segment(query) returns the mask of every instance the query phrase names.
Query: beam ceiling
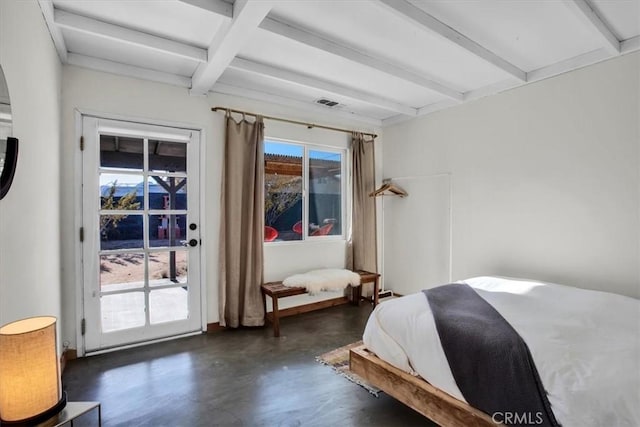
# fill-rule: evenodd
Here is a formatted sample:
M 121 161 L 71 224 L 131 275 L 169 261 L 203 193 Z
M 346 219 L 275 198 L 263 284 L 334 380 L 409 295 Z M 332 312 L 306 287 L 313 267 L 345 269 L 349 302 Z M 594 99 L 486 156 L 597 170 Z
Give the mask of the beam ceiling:
M 240 70 L 271 78 L 277 80 L 286 82 L 303 87 L 322 90 L 335 96 L 345 97 L 358 101 L 364 102 L 373 106 L 410 116 L 415 116 L 417 112 L 416 108 L 408 106 L 357 90 L 341 85 L 311 77 L 289 71 L 285 69 L 264 64 L 237 57 L 230 63 L 229 68 Z
M 103 22 L 71 13 L 59 10 L 54 10 L 54 22 L 58 27 L 72 31 L 93 35 L 102 38 L 163 53 L 165 54 L 198 62 L 207 62 L 207 50 L 141 32 L 116 25 Z
M 619 54 L 621 49 L 619 40 L 613 33 L 609 27 L 602 19 L 589 3 L 585 0 L 564 0 L 564 2 L 569 8 L 577 16 L 597 33 L 602 39 L 606 49 L 612 54 Z
M 527 80 L 525 72 L 459 32 L 447 25 L 405 0 L 377 0 L 377 3 L 385 7 L 389 10 L 409 23 L 416 24 L 445 38 L 460 47 L 493 65 L 523 82 Z
M 455 99 L 459 101 L 463 100 L 463 94 L 436 81 L 428 76 L 411 71 L 387 62 L 385 60 L 373 57 L 350 47 L 344 46 L 337 42 L 324 38 L 318 36 L 312 33 L 299 28 L 290 23 L 282 22 L 268 17 L 260 24 L 260 28 L 309 46 L 352 61 L 370 68 L 373 68 L 390 75 L 413 83 L 441 94 L 449 98 Z
M 258 26 L 273 6 L 273 1 L 265 0 L 258 1 L 236 0 L 233 6 L 233 17 L 229 25 L 223 25 L 214 38 L 208 50 L 209 54 L 207 63 L 199 65 L 192 78 L 191 93 L 195 95 L 205 95 L 216 82 L 240 50 L 248 41 Z
M 617 56 L 640 50 L 640 34 L 621 41 L 616 35 L 621 33 L 617 22 L 628 2 L 623 2 L 615 12 L 594 0 L 562 0 L 567 7 L 556 9 L 569 28 L 584 30 L 579 22 L 591 31 L 582 33 L 583 42 L 591 35 L 592 51 L 578 50 L 572 55 L 557 56 L 565 59 L 531 70 L 523 70 L 492 51 L 490 46 L 499 41 L 500 33 L 487 31 L 482 45 L 464 34 L 457 25 L 474 18 L 468 16 L 458 22 L 453 14 L 444 22 L 439 20 L 437 10 L 410 0 L 374 0 L 356 11 L 381 19 L 392 16 L 399 17 L 418 33 L 425 31 L 452 44 L 452 50 L 458 54 L 461 49 L 491 65 L 485 71 L 469 69 L 469 74 L 488 71 L 504 81 L 478 80 L 492 83 L 485 86 L 462 81 L 455 84 L 468 88 L 463 91 L 447 83 L 446 66 L 435 74 L 417 70 L 424 67 L 419 61 L 391 61 L 382 51 L 375 53 L 363 46 L 363 33 L 338 34 L 331 31 L 332 8 L 313 8 L 326 23 L 327 31 L 306 27 L 300 13 L 288 15 L 284 6 L 270 14 L 275 4 L 287 4 L 278 0 L 204 0 L 148 1 L 148 7 L 159 7 L 154 16 L 167 19 L 159 5 L 194 16 L 198 13 L 215 24 L 218 32 L 209 40 L 215 27 L 200 27 L 198 34 L 209 34 L 194 47 L 197 37 L 185 44 L 176 29 L 175 39 L 169 39 L 171 31 L 162 32 L 162 37 L 134 29 L 135 23 L 126 17 L 126 2 L 110 2 L 114 16 L 123 16 L 122 21 L 110 22 L 106 15 L 83 16 L 89 9 L 74 8 L 73 2 L 61 0 L 38 0 L 58 54 L 62 63 L 189 88 L 192 95 L 203 95 L 212 91 L 250 98 L 325 115 L 339 116 L 374 125 L 389 124 L 426 114 L 579 68 Z M 286 61 L 296 61 L 296 56 L 280 55 L 277 62 L 252 54 L 250 60 L 241 56 L 242 49 L 258 35 L 267 36 L 274 46 L 295 46 L 298 53 L 306 58 L 306 66 L 313 65 L 310 59 L 319 54 L 326 63 L 336 69 L 346 60 L 377 72 L 371 81 L 389 84 L 382 95 L 371 89 L 358 89 L 353 72 L 328 76 L 301 66 L 294 72 Z M 320 91 L 337 98 L 355 101 L 349 110 L 331 109 L 314 104 L 307 95 Z M 98 38 L 106 50 L 127 52 L 125 63 L 115 62 L 119 56 L 101 55 L 101 50 L 91 51 L 85 46 L 98 45 Z M 136 17 L 145 21 L 146 28 L 152 29 L 155 21 L 150 18 Z M 414 97 L 409 91 L 416 86 L 427 89 Z M 524 16 L 523 23 L 535 28 L 537 24 Z M 560 34 L 563 21 L 556 20 L 556 33 Z M 69 51 L 68 46 L 83 46 L 85 50 Z M 405 37 L 397 43 L 417 43 Z M 417 105 L 416 99 L 428 99 L 425 105 Z M 227 68 L 237 74 L 222 76 Z M 439 61 L 449 61 L 446 55 L 437 56 Z M 374 116 L 382 117 L 387 111 L 389 116 L 382 121 Z M 500 10 L 499 5 L 493 4 L 491 11 Z M 244 83 L 233 82 L 239 75 Z M 571 31 L 566 31 L 564 37 L 571 38 Z M 418 53 L 423 45 L 414 45 Z M 245 77 L 260 76 L 253 81 Z M 175 64 L 173 72 L 166 70 Z M 148 53 L 148 59 L 139 59 Z

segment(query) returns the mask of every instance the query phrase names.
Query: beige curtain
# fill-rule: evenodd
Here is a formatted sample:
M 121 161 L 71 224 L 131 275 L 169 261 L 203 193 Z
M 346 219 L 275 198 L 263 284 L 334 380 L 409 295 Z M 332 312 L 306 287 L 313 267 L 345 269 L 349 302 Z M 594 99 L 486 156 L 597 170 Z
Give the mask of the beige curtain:
M 377 273 L 377 249 L 376 226 L 376 203 L 374 197 L 369 197 L 370 192 L 375 191 L 375 166 L 374 141 L 365 141 L 363 133 L 352 133 L 352 140 L 352 235 L 347 252 L 347 268 L 354 270 L 364 270 Z
M 219 306 L 220 325 L 229 327 L 250 326 L 260 326 L 264 324 L 264 311 L 260 289 L 263 279 L 264 193 L 264 150 L 263 146 L 264 126 L 262 117 L 258 116 L 253 124 L 244 119 L 239 123 L 234 120 L 228 111 L 226 121 L 225 158 L 224 157 L 221 208 Z

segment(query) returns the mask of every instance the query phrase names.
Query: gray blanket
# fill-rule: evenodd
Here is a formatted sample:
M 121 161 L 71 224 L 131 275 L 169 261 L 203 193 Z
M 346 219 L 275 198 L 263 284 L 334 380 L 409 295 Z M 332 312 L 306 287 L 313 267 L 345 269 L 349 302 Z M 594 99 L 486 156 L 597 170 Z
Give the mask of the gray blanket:
M 468 403 L 492 416 L 495 421 L 510 425 L 558 426 L 527 345 L 509 323 L 488 303 L 466 284 L 450 284 L 423 291 L 428 300 L 442 345 L 454 378 L 461 392 Z

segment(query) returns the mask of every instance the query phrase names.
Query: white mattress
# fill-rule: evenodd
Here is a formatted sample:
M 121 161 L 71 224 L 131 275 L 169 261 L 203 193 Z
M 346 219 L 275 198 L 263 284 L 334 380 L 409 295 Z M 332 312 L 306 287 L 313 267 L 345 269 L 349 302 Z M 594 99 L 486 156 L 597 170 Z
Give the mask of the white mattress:
M 463 281 L 471 286 L 507 320 L 527 343 L 557 419 L 564 427 L 607 426 L 640 426 L 640 300 L 613 294 L 544 283 L 491 277 L 479 277 Z M 463 397 L 454 380 L 440 342 L 427 299 L 423 293 L 418 293 L 387 301 L 377 306 L 368 321 L 363 338 L 367 347 L 382 359 L 403 370 L 422 377 L 436 387 L 463 401 Z

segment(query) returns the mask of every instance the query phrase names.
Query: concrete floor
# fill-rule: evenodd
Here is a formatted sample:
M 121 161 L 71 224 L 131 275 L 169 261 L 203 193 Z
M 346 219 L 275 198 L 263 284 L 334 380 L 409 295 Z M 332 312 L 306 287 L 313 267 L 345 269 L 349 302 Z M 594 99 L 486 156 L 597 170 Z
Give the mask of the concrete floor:
M 263 328 L 232 330 L 201 335 L 70 361 L 64 373 L 63 382 L 70 401 L 95 400 L 102 402 L 103 426 L 365 426 L 434 426 L 416 412 L 383 393 L 377 398 L 355 384 L 338 375 L 330 368 L 315 361 L 315 357 L 333 349 L 361 339 L 364 325 L 371 310 L 369 304 L 358 307 L 345 305 L 281 319 L 281 338 L 274 338 L 271 329 Z M 95 425 L 95 414 L 89 413 L 76 422 L 74 426 Z
M 281 319 L 281 338 L 273 338 L 271 329 L 262 328 L 233 330 L 196 336 L 70 361 L 64 373 L 63 382 L 70 401 L 95 400 L 102 402 L 103 426 L 377 426 L 434 426 L 430 422 L 409 408 L 383 393 L 377 398 L 355 384 L 338 375 L 330 368 L 315 361 L 316 356 L 360 339 L 371 308 L 364 304 L 359 307 L 346 305 Z M 95 414 L 89 413 L 76 422 L 74 426 L 95 425 Z

